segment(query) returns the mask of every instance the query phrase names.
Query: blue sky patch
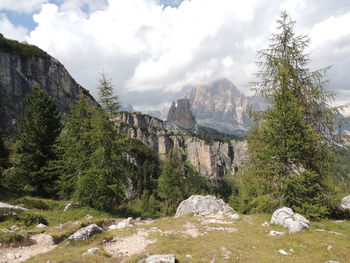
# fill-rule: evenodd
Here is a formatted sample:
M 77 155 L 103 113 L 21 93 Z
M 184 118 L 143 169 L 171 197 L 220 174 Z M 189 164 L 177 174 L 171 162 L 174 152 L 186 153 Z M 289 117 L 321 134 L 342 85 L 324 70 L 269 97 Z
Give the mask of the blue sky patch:
M 10 22 L 16 26 L 21 26 L 26 28 L 30 30 L 31 31 L 35 28 L 37 24 L 34 22 L 33 18 L 33 14 L 28 14 L 20 13 L 12 11 L 3 11 L 2 13 L 6 15 Z

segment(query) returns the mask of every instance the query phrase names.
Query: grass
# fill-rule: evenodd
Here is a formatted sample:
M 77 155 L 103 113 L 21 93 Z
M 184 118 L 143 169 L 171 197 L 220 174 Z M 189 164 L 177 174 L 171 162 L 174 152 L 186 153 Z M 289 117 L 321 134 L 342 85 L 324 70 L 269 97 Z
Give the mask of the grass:
M 29 212 L 39 212 L 48 220 L 49 226 L 44 229 L 37 229 L 33 227 L 24 227 L 25 233 L 39 233 L 44 231 L 53 236 L 58 245 L 55 249 L 45 254 L 37 255 L 26 262 L 36 263 L 49 261 L 58 262 L 124 262 L 131 263 L 136 262 L 148 254 L 175 254 L 178 262 L 211 262 L 214 257 L 217 262 L 257 262 L 261 263 L 286 262 L 301 262 L 306 263 L 323 262 L 327 260 L 333 260 L 342 263 L 350 262 L 350 221 L 342 221 L 324 220 L 310 224 L 311 228 L 300 233 L 289 235 L 285 228 L 277 226 L 262 227 L 262 223 L 270 219 L 270 215 L 257 215 L 243 216 L 240 220 L 232 221 L 228 219 L 233 224 L 227 225 L 212 224 L 211 226 L 223 226 L 236 228 L 238 232 L 214 231 L 207 231 L 196 217 L 172 218 L 168 217 L 155 220 L 153 224 L 133 227 L 122 230 L 105 231 L 92 237 L 88 240 L 82 241 L 68 242 L 64 239 L 81 227 L 92 223 L 96 223 L 102 226 L 111 220 L 115 220 L 112 215 L 104 213 L 88 208 L 76 208 L 63 212 L 65 201 L 54 201 L 41 199 L 46 205 L 36 201 L 35 203 L 46 208 L 42 210 L 33 207 Z M 157 232 L 150 232 L 148 239 L 157 239 L 156 243 L 150 244 L 144 252 L 127 258 L 113 258 L 103 250 L 103 243 L 114 237 L 124 237 L 137 233 L 137 227 L 147 230 L 156 227 L 164 231 L 174 229 L 174 233 L 167 235 Z M 185 229 L 184 225 L 189 222 L 202 232 L 208 233 L 197 238 L 185 237 L 180 231 Z M 101 248 L 95 255 L 81 256 L 86 250 L 93 247 Z M 339 232 L 346 236 L 339 236 L 324 232 L 315 232 L 318 228 Z M 284 231 L 286 235 L 280 236 L 268 236 L 270 230 Z M 12 226 L 15 222 L 9 220 L 0 223 L 0 228 Z M 277 253 L 279 249 L 283 249 L 292 255 L 286 256 Z M 94 215 L 93 219 L 83 219 L 86 214 Z M 12 203 L 29 202 L 22 199 L 13 201 Z M 332 246 L 332 250 L 327 250 L 326 246 Z M 56 228 L 63 223 L 63 229 Z

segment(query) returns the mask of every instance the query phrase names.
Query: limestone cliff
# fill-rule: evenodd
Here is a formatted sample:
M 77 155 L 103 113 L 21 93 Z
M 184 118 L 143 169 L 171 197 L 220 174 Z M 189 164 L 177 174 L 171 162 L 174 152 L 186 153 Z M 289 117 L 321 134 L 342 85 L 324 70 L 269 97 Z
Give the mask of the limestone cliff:
M 37 47 L 4 38 L 0 34 L 0 129 L 6 129 L 11 132 L 18 131 L 17 121 L 23 117 L 24 109 L 24 99 L 27 94 L 31 92 L 33 85 L 43 89 L 54 98 L 61 113 L 65 113 L 77 97 L 80 90 L 89 97 L 92 103 L 96 103 L 94 99 L 90 96 L 88 91 L 82 88 L 71 76 L 62 64 Z
M 242 164 L 246 158 L 246 142 L 237 140 L 221 141 L 215 141 L 209 142 L 196 137 L 196 134 L 189 133 L 185 130 L 177 129 L 172 124 L 150 116 L 137 113 L 121 112 L 118 117 L 118 121 L 123 129 L 130 137 L 139 140 L 158 153 L 161 159 L 165 159 L 168 152 L 175 148 L 185 154 L 189 162 L 196 168 L 199 173 L 208 179 L 214 181 L 220 180 L 229 170 L 235 173 Z

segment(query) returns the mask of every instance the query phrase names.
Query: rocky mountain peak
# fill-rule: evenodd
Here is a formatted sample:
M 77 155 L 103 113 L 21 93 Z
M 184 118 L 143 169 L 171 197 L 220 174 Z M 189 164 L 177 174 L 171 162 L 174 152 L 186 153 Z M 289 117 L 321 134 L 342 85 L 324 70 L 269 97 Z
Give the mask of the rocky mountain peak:
M 241 93 L 231 81 L 225 78 L 222 78 L 206 84 L 199 84 L 194 86 L 185 94 L 185 98 L 189 99 L 192 107 L 193 114 L 196 118 L 198 125 L 212 128 L 224 133 L 231 134 L 241 134 L 247 131 L 251 124 L 251 120 L 249 116 L 251 110 L 259 110 L 263 108 L 262 103 L 259 103 L 255 97 L 248 97 Z
M 169 122 L 174 123 L 178 126 L 185 129 L 192 129 L 195 125 L 196 123 L 195 118 L 192 113 L 191 104 L 189 99 L 185 98 L 181 99 L 180 99 L 175 102 L 177 103 L 173 102 L 170 108 L 168 113 L 167 120 Z

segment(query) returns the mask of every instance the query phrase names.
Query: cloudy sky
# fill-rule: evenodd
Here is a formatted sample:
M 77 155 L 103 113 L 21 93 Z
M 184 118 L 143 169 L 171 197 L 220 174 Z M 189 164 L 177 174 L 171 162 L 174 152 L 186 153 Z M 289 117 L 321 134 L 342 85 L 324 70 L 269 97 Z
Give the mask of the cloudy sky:
M 329 89 L 338 92 L 337 103 L 350 105 L 350 0 L 162 0 L 0 0 L 0 32 L 7 37 L 37 45 L 61 61 L 77 81 L 95 95 L 99 72 L 105 71 L 111 78 L 123 104 L 133 104 L 138 110 L 159 109 L 182 94 L 185 87 L 192 84 L 209 81 L 216 78 L 225 77 L 231 80 L 243 93 L 250 94 L 250 82 L 254 80 L 256 51 L 267 46 L 269 37 L 275 30 L 277 18 L 282 10 L 287 10 L 297 22 L 297 33 L 310 35 L 311 44 L 307 51 L 311 57 L 311 69 L 332 65 L 328 76 L 330 80 Z

